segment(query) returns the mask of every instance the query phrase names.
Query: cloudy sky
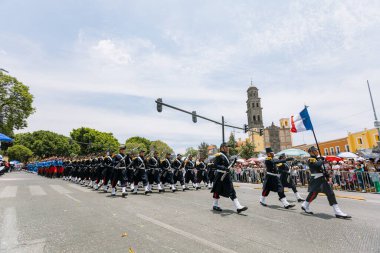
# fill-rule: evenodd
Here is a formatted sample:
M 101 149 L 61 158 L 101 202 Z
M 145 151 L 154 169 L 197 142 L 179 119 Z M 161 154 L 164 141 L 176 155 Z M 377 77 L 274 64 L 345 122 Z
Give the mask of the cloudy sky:
M 346 136 L 347 132 L 373 127 L 373 117 L 366 82 L 367 78 L 372 86 L 376 107 L 380 110 L 380 1 L 283 1 L 163 0 L 157 1 L 91 0 L 38 0 L 34 1 L 0 0 L 0 66 L 29 86 L 35 97 L 36 112 L 29 120 L 29 126 L 23 132 L 44 129 L 68 135 L 73 128 L 85 126 L 113 133 L 123 143 L 127 137 L 138 135 L 165 141 L 181 152 L 190 146 L 196 146 L 202 141 L 219 144 L 221 140 L 221 127 L 199 119 L 197 124 L 192 123 L 190 116 L 165 108 L 161 114 L 156 111 L 155 98 L 162 97 L 165 102 L 219 120 L 223 114 L 229 124 L 241 126 L 246 123 L 246 91 L 252 81 L 260 90 L 266 126 L 299 111 L 307 104 L 320 141 Z M 294 144 L 308 143 L 312 142 L 311 133 L 294 135 Z M 237 137 L 245 137 L 238 130 Z M 227 129 L 227 137 L 232 130 Z

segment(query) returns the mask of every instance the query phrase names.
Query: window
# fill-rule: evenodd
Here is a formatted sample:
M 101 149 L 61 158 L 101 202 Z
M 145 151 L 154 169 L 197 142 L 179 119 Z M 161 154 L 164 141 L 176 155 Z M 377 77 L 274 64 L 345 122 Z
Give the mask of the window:
M 375 141 L 378 142 L 380 141 L 379 136 L 380 135 L 375 135 L 374 138 L 375 136 Z
M 324 155 L 327 156 L 329 155 L 328 148 L 325 148 L 324 151 Z
M 256 103 L 256 107 L 259 107 L 259 103 Z
M 253 121 L 256 122 L 256 116 L 254 114 L 253 119 Z
M 357 144 L 361 145 L 362 143 L 363 145 L 363 141 L 361 137 L 357 138 Z
M 340 147 L 338 146 L 334 147 L 336 148 L 336 154 L 339 154 L 340 152 Z
M 254 102 L 253 104 L 252 102 L 252 108 L 256 107 L 255 106 Z
M 288 121 L 285 121 L 285 126 L 288 127 Z
M 260 119 L 260 115 L 257 116 L 259 123 L 261 120 Z
M 345 145 L 345 150 L 346 152 L 350 152 L 350 150 L 349 145 Z
M 330 149 L 331 155 L 334 155 L 335 154 L 334 149 L 332 146 Z

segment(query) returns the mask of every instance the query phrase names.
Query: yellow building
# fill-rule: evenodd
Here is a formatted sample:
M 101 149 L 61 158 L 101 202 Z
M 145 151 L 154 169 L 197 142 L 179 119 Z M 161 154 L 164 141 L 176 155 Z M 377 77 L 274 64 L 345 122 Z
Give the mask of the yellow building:
M 260 136 L 259 133 L 252 133 L 252 131 L 249 135 L 249 139 L 251 143 L 253 143 L 255 147 L 255 151 L 258 152 L 265 150 L 265 143 L 264 136 Z
M 364 129 L 364 131 L 353 133 L 349 132 L 348 135 L 348 144 L 350 148 L 351 152 L 355 152 L 360 149 L 369 149 L 373 148 L 377 146 L 377 142 L 379 142 L 379 139 L 378 130 L 375 128 L 367 130 L 368 129 Z

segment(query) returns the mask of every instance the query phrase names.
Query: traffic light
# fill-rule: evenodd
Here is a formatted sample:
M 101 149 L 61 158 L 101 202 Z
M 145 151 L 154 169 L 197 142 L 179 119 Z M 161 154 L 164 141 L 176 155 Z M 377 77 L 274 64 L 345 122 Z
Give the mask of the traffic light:
M 263 136 L 264 134 L 264 129 L 262 128 L 260 128 L 259 133 L 260 136 Z
M 248 131 L 248 125 L 246 124 L 244 124 L 244 132 L 247 133 Z
M 192 121 L 195 123 L 197 123 L 197 120 L 196 111 L 192 111 Z
M 158 98 L 156 102 L 157 104 L 157 110 L 158 112 L 162 112 L 162 98 Z

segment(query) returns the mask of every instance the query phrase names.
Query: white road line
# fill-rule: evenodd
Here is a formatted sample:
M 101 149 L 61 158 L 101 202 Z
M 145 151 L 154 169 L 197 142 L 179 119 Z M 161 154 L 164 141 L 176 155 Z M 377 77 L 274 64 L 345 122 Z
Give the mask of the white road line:
M 43 196 L 48 194 L 43 190 L 41 186 L 37 185 L 30 185 L 29 188 L 29 190 L 32 196 Z
M 61 194 L 68 194 L 72 193 L 72 192 L 59 185 L 50 185 L 51 188 Z
M 11 198 L 16 197 L 17 193 L 18 186 L 6 186 L 0 194 L 0 199 L 3 198 Z
M 3 222 L 1 228 L 1 241 L 1 248 L 0 246 L 1 251 L 5 250 L 5 252 L 11 249 L 16 247 L 18 244 L 18 235 L 19 233 L 17 229 L 16 211 L 14 207 L 9 207 L 5 209 L 4 214 Z
M 65 196 L 78 203 L 81 203 L 81 201 L 73 197 L 68 194 L 65 194 Z
M 166 229 L 170 231 L 183 236 L 187 238 L 195 241 L 209 247 L 221 252 L 223 252 L 236 253 L 236 252 L 232 250 L 211 242 L 205 239 L 196 236 L 192 234 L 176 228 L 170 225 L 166 224 L 162 222 L 146 216 L 141 214 L 137 214 L 137 218 L 138 217 L 144 220 Z
M 88 193 L 89 192 L 90 192 L 92 191 L 86 188 L 78 185 L 73 184 L 69 184 L 68 186 L 77 190 Z

